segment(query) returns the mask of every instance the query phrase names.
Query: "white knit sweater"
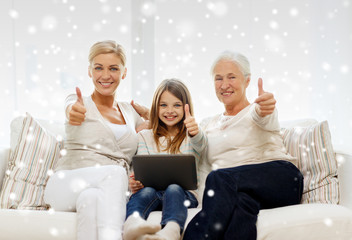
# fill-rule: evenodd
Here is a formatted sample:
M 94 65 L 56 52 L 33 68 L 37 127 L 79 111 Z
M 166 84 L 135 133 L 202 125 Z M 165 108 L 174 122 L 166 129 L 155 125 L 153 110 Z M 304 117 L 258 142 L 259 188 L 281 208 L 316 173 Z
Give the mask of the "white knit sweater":
M 275 160 L 286 160 L 296 164 L 296 159 L 288 154 L 284 146 L 282 138 L 280 134 L 280 126 L 279 126 L 277 110 L 275 109 L 274 113 L 263 118 L 256 113 L 255 104 L 251 104 L 244 109 L 235 116 L 227 116 L 220 114 L 206 119 L 201 122 L 202 129 L 206 134 L 208 138 L 208 147 L 207 160 L 213 169 L 234 167 L 243 165 L 263 163 Z
M 79 126 L 70 125 L 66 120 L 66 139 L 64 145 L 64 147 L 67 152 L 60 160 L 55 170 L 70 169 L 74 169 L 102 165 L 112 165 L 117 164 L 125 167 L 128 172 L 130 167 L 132 156 L 136 153 L 138 141 L 137 135 L 135 128 L 143 121 L 138 114 L 130 104 L 126 102 L 114 102 L 120 109 L 128 127 L 128 131 L 117 140 L 111 129 L 107 124 L 106 121 L 100 113 L 91 97 L 83 97 L 84 104 L 87 109 L 85 121 Z M 66 102 L 66 107 L 76 101 L 77 96 L 74 94 L 67 97 Z

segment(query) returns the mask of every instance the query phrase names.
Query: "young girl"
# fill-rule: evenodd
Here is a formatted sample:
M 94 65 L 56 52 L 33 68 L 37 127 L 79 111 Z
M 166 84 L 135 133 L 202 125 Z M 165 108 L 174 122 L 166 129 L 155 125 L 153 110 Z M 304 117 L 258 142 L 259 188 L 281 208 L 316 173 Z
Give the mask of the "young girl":
M 151 129 L 141 131 L 138 134 L 139 141 L 137 154 L 155 154 L 166 153 L 173 154 L 177 153 L 188 154 L 193 154 L 196 158 L 198 164 L 207 145 L 207 140 L 204 134 L 199 128 L 193 116 L 193 108 L 189 91 L 185 85 L 180 81 L 176 79 L 168 79 L 161 82 L 154 95 L 150 116 L 150 123 Z M 137 239 L 178 240 L 183 229 L 187 216 L 187 207 L 196 207 L 198 204 L 195 191 L 189 191 L 182 189 L 178 184 L 171 184 L 163 191 L 157 191 L 150 187 L 144 187 L 142 183 L 134 179 L 134 175 L 132 173 L 129 183 L 132 194 L 127 205 L 127 213 L 123 236 L 125 240 L 133 240 Z M 162 219 L 160 225 L 149 224 L 146 220 L 151 211 L 162 209 Z

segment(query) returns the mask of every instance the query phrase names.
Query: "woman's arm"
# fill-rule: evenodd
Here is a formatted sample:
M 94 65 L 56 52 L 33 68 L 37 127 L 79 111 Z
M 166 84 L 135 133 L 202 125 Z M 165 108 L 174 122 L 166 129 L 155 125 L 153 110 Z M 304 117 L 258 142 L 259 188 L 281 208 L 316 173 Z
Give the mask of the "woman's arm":
M 135 110 L 140 116 L 146 120 L 149 120 L 149 115 L 150 111 L 147 107 L 140 105 L 137 103 L 135 103 L 132 99 L 131 104 Z

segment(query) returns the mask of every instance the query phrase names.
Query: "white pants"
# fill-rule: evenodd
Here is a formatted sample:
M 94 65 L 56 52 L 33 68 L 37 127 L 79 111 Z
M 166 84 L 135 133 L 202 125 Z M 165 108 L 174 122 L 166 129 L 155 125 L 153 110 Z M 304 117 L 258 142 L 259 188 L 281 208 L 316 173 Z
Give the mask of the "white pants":
M 77 211 L 77 240 L 118 240 L 122 239 L 121 234 L 126 212 L 126 193 L 128 189 L 128 179 L 127 174 L 124 168 L 120 166 L 108 165 L 109 166 L 91 167 L 83 168 L 72 170 L 62 170 L 55 173 L 50 177 L 45 190 L 44 199 L 47 204 L 50 204 L 55 211 Z

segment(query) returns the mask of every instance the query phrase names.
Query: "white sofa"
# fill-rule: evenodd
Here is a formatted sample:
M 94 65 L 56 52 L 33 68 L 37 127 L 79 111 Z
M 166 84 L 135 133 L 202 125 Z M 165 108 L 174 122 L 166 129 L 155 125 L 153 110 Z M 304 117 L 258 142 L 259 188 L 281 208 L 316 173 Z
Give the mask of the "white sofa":
M 261 210 L 259 215 L 257 224 L 258 234 L 258 240 L 301 240 L 305 239 L 314 240 L 352 240 L 352 234 L 352 156 L 345 153 L 336 152 L 336 156 L 339 160 L 338 173 L 340 192 L 340 201 L 339 205 L 331 204 L 303 204 L 267 210 Z M 76 213 L 72 212 L 56 212 L 52 210 L 47 211 L 31 210 L 0 209 L 0 240 L 19 240 L 23 239 L 44 240 L 74 240 L 76 237 Z M 21 127 L 22 118 L 15 118 L 11 125 L 11 147 L 0 149 L 0 186 L 4 185 L 2 184 L 11 150 L 13 149 Z M 39 120 L 39 123 L 53 134 L 64 134 L 64 129 L 63 124 L 52 123 Z M 152 212 L 148 220 L 150 221 L 159 222 L 161 216 L 160 212 Z M 189 215 L 186 223 L 199 211 L 199 207 L 194 209 L 189 209 Z

